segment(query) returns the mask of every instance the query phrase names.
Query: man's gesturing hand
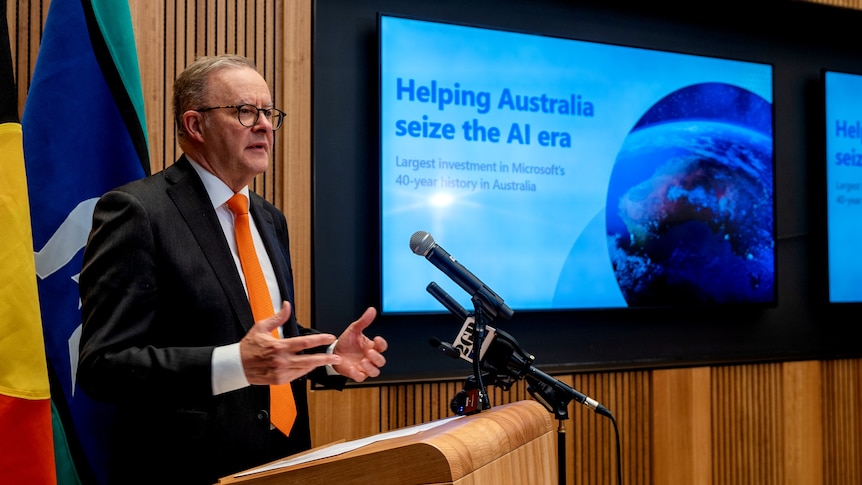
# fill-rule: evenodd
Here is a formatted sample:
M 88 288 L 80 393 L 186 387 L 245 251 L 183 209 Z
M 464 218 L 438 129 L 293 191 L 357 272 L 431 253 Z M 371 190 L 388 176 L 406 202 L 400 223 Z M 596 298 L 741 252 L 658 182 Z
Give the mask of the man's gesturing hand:
M 369 307 L 360 318 L 349 325 L 339 338 L 334 350 L 334 354 L 342 357 L 341 363 L 332 365 L 339 374 L 352 379 L 357 382 L 361 382 L 370 377 L 377 377 L 380 373 L 380 369 L 387 361 L 382 354 L 388 348 L 388 344 L 383 337 L 377 336 L 370 340 L 363 332 L 372 322 L 377 314 L 375 308 Z
M 240 355 L 247 380 L 250 384 L 267 385 L 276 385 L 290 382 L 307 374 L 315 368 L 329 364 L 336 366 L 342 363 L 342 359 L 339 355 L 323 353 L 303 354 L 298 353 L 311 348 L 330 345 L 336 338 L 330 334 L 318 334 L 286 338 L 275 338 L 271 332 L 288 320 L 291 310 L 290 303 L 284 302 L 280 311 L 270 318 L 258 321 L 240 342 Z

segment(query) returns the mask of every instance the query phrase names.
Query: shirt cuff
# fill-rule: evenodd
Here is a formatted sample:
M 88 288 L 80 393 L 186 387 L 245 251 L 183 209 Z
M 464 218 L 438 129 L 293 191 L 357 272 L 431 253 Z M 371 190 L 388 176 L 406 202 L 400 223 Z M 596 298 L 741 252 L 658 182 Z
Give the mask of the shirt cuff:
M 332 365 L 328 364 L 325 367 L 328 376 L 335 376 L 340 375 L 333 367 Z M 333 354 L 336 345 L 338 341 L 337 339 L 327 348 L 326 353 L 329 354 Z
M 213 350 L 212 359 L 212 376 L 211 374 L 213 395 L 217 395 L 245 387 L 250 386 L 245 375 L 241 360 L 239 343 L 217 347 Z

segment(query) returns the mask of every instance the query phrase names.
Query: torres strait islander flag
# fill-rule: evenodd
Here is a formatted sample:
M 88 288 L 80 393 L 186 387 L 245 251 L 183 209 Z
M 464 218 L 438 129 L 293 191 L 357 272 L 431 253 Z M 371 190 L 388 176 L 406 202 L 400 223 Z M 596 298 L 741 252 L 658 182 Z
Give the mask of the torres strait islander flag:
M 108 430 L 113 414 L 112 406 L 91 400 L 75 386 L 81 319 L 78 279 L 82 264 L 82 255 L 92 223 L 92 212 L 97 199 L 107 190 L 150 173 L 140 73 L 128 0 L 51 0 L 31 83 L 22 116 L 24 158 L 27 178 L 36 274 L 52 401 L 61 419 L 78 474 L 84 483 L 105 483 L 107 476 Z

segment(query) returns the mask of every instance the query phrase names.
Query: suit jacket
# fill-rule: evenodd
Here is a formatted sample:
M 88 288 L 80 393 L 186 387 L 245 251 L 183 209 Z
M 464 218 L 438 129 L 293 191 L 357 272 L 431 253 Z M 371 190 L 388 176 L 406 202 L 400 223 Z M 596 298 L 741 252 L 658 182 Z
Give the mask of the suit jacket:
M 254 324 L 252 312 L 223 231 L 203 184 L 184 156 L 173 165 L 156 174 L 110 191 L 97 202 L 80 278 L 83 325 L 77 383 L 92 398 L 115 403 L 109 473 L 112 483 L 214 483 L 218 478 L 310 448 L 310 438 L 305 378 L 292 383 L 299 415 L 289 437 L 271 429 L 268 416 L 269 386 L 251 386 L 213 397 L 211 382 L 211 358 L 214 347 L 238 342 Z M 282 298 L 295 303 L 287 225 L 283 213 L 254 193 L 250 193 L 250 208 L 276 273 Z M 330 387 L 342 388 L 345 378 L 329 378 L 321 368 L 311 377 Z M 284 327 L 286 337 L 312 331 L 298 325 L 293 314 Z

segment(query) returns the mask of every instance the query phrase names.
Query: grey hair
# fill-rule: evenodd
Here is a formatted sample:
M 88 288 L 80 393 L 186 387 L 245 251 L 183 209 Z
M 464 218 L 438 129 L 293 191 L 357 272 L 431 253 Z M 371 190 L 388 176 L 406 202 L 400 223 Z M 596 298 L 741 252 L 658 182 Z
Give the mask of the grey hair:
M 187 134 L 181 118 L 183 113 L 194 108 L 200 108 L 206 101 L 208 91 L 210 75 L 224 69 L 243 69 L 248 68 L 256 70 L 255 64 L 248 58 L 237 55 L 220 55 L 216 56 L 207 56 L 199 57 L 178 76 L 174 83 L 173 104 L 174 118 L 177 130 L 177 137 L 181 140 L 185 139 Z

